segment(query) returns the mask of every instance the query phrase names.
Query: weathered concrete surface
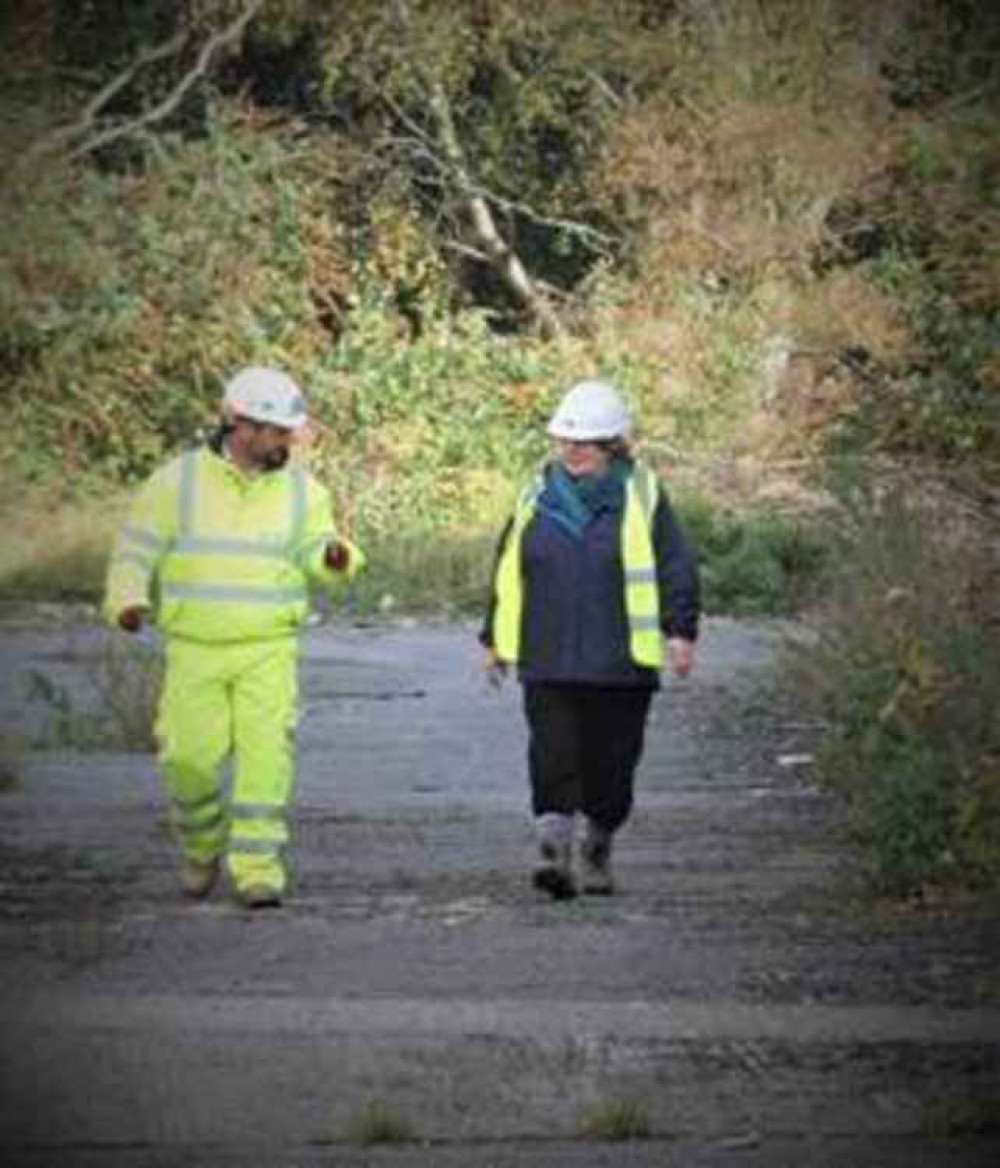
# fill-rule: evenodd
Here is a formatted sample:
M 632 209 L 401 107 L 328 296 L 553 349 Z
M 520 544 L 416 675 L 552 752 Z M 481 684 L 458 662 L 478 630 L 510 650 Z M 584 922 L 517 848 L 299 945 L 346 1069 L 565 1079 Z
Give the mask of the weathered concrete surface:
M 669 684 L 654 706 L 636 813 L 618 849 L 621 896 L 556 905 L 539 899 L 527 883 L 532 854 L 517 686 L 494 693 L 483 684 L 470 626 L 317 626 L 306 637 L 294 894 L 280 912 L 246 915 L 221 890 L 205 905 L 184 904 L 176 890 L 176 861 L 152 760 L 142 755 L 45 750 L 25 757 L 19 788 L 0 796 L 0 1146 L 5 1164 L 146 1168 L 152 1165 L 519 1165 L 877 1165 L 986 1166 L 1000 1162 L 1000 945 L 994 907 L 951 904 L 914 910 L 873 905 L 862 896 L 833 806 L 808 783 L 812 729 L 771 711 L 758 683 L 785 631 L 778 625 L 709 621 L 695 678 Z M 0 729 L 44 734 L 46 703 L 25 704 L 25 679 L 33 669 L 64 689 L 75 715 L 95 700 L 105 635 L 90 627 L 55 629 L 16 623 L 3 630 Z M 595 1108 L 625 1102 L 646 1115 L 651 1139 L 611 1145 L 580 1136 Z M 358 1118 L 375 1102 L 408 1123 L 413 1140 L 399 1148 L 359 1147 Z

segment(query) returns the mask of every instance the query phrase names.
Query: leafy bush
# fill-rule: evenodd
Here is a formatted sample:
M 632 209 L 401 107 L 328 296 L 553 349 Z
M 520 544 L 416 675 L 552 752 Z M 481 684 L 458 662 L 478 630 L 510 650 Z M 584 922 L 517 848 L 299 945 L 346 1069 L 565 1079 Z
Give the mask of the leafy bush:
M 4 400 L 11 421 L 25 437 L 13 454 L 23 478 L 70 480 L 74 491 L 95 478 L 130 480 L 143 475 L 171 448 L 187 440 L 214 414 L 223 379 L 241 365 L 264 359 L 298 368 L 309 365 L 330 342 L 318 297 L 331 294 L 342 257 L 315 176 L 332 159 L 260 132 L 237 106 L 218 107 L 203 138 L 185 143 L 161 142 L 140 171 L 123 173 L 82 170 L 43 155 L 26 163 L 8 183 L 7 226 L 0 245 L 0 357 L 17 371 L 16 391 L 7 389 Z
M 754 615 L 792 612 L 814 586 L 827 554 L 823 539 L 815 524 L 771 510 L 738 514 L 716 509 L 704 499 L 681 502 L 678 512 L 698 551 L 701 565 L 705 609 L 714 613 Z
M 115 517 L 121 513 L 123 500 L 119 497 L 80 498 L 74 503 L 61 503 L 52 488 L 43 491 L 26 491 L 10 473 L 0 476 L 0 491 L 9 501 L 0 513 L 5 535 L 0 551 L 0 596 L 46 600 L 97 600 L 102 590 Z
M 1000 631 L 995 618 L 995 595 L 1000 576 L 995 537 L 984 538 L 979 519 L 959 495 L 909 483 L 854 491 L 846 496 L 834 552 L 829 561 L 829 593 L 820 614 L 818 643 L 795 653 L 789 672 L 797 704 L 827 720 L 832 727 L 819 755 L 821 781 L 845 797 L 875 885 L 895 894 L 918 890 L 927 882 L 948 878 L 990 884 L 1000 881 L 1000 728 L 995 697 L 1000 685 Z

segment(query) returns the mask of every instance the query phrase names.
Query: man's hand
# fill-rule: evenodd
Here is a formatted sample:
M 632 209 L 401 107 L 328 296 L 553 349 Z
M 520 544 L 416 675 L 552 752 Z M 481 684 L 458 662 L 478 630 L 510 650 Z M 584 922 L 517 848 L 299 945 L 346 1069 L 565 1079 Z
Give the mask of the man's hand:
M 133 634 L 139 633 L 148 617 L 148 608 L 140 605 L 125 607 L 119 613 L 117 619 L 118 626 L 124 631 Z
M 350 554 L 346 545 L 337 541 L 328 542 L 325 550 L 324 561 L 327 568 L 332 571 L 337 572 L 345 571 L 349 566 Z
M 488 683 L 492 688 L 500 688 L 507 675 L 507 664 L 498 657 L 493 649 L 487 648 L 482 667 Z
M 671 669 L 677 676 L 684 677 L 690 673 L 694 665 L 695 647 L 694 642 L 679 638 L 670 638 L 668 642 L 668 650 Z

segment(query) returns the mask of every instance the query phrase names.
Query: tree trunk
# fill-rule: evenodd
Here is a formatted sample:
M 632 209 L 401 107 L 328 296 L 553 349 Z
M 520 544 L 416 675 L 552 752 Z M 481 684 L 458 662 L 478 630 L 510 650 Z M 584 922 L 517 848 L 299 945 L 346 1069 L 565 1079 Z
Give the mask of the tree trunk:
M 518 301 L 530 314 L 545 336 L 552 336 L 562 331 L 558 319 L 542 293 L 538 291 L 520 259 L 499 233 L 488 201 L 477 189 L 472 179 L 453 119 L 449 99 L 440 83 L 433 82 L 430 88 L 430 105 L 436 121 L 440 144 L 468 212 L 477 244 L 505 285 Z

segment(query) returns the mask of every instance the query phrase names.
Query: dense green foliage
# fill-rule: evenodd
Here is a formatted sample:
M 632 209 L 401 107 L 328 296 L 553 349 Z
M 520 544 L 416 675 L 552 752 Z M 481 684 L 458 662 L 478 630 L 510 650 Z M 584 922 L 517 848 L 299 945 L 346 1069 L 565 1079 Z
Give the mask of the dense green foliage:
M 307 456 L 332 489 L 339 522 L 368 548 L 374 566 L 348 601 L 364 608 L 478 606 L 496 532 L 520 479 L 545 455 L 544 420 L 567 383 L 598 371 L 618 380 L 639 408 L 641 451 L 664 475 L 702 552 L 710 611 L 786 612 L 818 574 L 827 586 L 819 688 L 833 725 L 828 779 L 852 801 L 877 872 L 891 886 L 916 884 L 948 863 L 979 878 L 996 870 L 995 718 L 974 687 L 996 679 L 989 637 L 963 634 L 991 627 L 983 605 L 951 609 L 940 589 L 969 594 L 956 562 L 992 579 L 994 537 L 962 524 L 945 565 L 920 546 L 878 544 L 929 523 L 923 493 L 890 533 L 876 477 L 904 456 L 939 483 L 941 465 L 958 465 L 987 499 L 1000 452 L 997 399 L 1000 388 L 1000 9 L 966 0 L 893 0 L 869 7 L 844 0 L 563 0 L 531 7 L 509 0 L 361 0 L 346 6 L 307 0 L 21 0 L 0 12 L 0 396 L 15 442 L 1 472 L 9 507 L 1 589 L 94 596 L 116 507 L 129 487 L 214 417 L 222 383 L 251 360 L 286 366 L 307 388 L 316 422 Z M 933 700 L 916 715 L 884 714 L 915 636 L 934 669 Z M 875 485 L 848 508 L 822 477 L 831 459 L 862 458 Z M 946 613 L 933 629 L 896 623 L 909 610 Z M 835 540 L 823 519 L 834 513 L 852 538 Z
M 573 374 L 599 368 L 620 375 L 641 400 L 647 436 L 726 457 L 811 456 L 831 443 L 946 456 L 995 453 L 1000 212 L 997 202 L 996 61 L 1000 19 L 962 2 L 900 1 L 868 17 L 834 0 L 759 4 L 556 3 L 530 12 L 515 4 L 356 3 L 339 10 L 302 0 L 254 4 L 255 19 L 198 72 L 199 49 L 250 5 L 230 0 L 60 3 L 19 5 L 6 19 L 15 35 L 3 82 L 4 233 L 0 256 L 0 354 L 24 443 L 18 472 L 41 478 L 70 461 L 75 476 L 135 478 L 209 416 L 222 379 L 240 361 L 264 356 L 287 365 L 324 396 L 350 347 L 350 372 L 379 397 L 380 354 L 370 367 L 357 356 L 378 312 L 400 350 L 419 337 L 425 347 L 401 359 L 417 404 L 439 365 L 464 344 L 486 375 L 477 385 L 485 397 L 523 381 L 523 361 L 546 376 L 544 400 Z M 564 323 L 554 357 L 536 337 L 531 302 L 519 300 L 469 222 L 480 196 L 505 247 L 521 258 L 534 289 Z M 126 75 L 139 53 L 187 31 L 183 45 Z
M 825 602 L 818 643 L 796 653 L 789 672 L 798 711 L 816 714 L 831 724 L 818 761 L 823 782 L 846 798 L 877 885 L 891 892 L 910 892 L 957 877 L 992 884 L 1000 878 L 1000 727 L 995 698 L 1000 682 L 1000 642 L 994 610 L 1000 565 L 990 545 L 996 538 L 995 519 L 984 533 L 979 508 L 930 482 L 910 478 L 876 493 L 856 483 L 844 493 L 831 565 L 832 586 Z

